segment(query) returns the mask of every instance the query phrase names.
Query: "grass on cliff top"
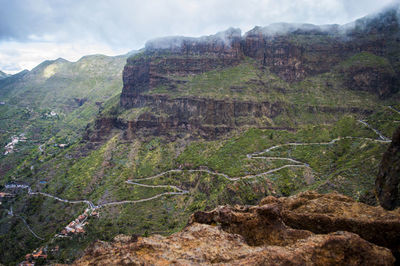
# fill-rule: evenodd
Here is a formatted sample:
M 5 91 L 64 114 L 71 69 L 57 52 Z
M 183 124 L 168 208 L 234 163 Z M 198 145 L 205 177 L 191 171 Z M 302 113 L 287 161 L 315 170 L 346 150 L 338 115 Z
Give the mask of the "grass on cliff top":
M 338 68 L 342 70 L 342 71 L 346 71 L 348 69 L 355 67 L 363 67 L 380 68 L 385 70 L 393 74 L 395 73 L 388 59 L 386 58 L 375 55 L 369 52 L 363 52 L 359 53 L 351 57 L 339 64 Z
M 364 91 L 355 91 L 346 89 L 343 84 L 344 78 L 344 74 L 334 69 L 330 72 L 306 78 L 305 80 L 298 82 L 290 83 L 286 82 L 271 72 L 268 68 L 264 68 L 257 62 L 253 59 L 247 58 L 239 65 L 211 71 L 202 74 L 184 77 L 167 76 L 170 79 L 184 81 L 173 84 L 174 86 L 160 84 L 146 93 L 151 94 L 165 94 L 171 97 L 202 97 L 216 99 L 251 101 L 259 102 L 264 101 L 274 103 L 290 103 L 291 105 L 306 106 L 319 106 L 342 107 L 348 108 L 357 107 L 363 109 L 375 109 L 378 103 L 386 104 L 375 95 Z M 365 52 L 363 52 L 352 57 L 341 64 L 342 68 L 354 65 L 364 66 L 377 65 L 393 71 L 387 59 Z M 387 99 L 388 102 L 395 102 L 395 100 Z
M 154 94 L 169 94 L 175 97 L 190 96 L 207 97 L 211 98 L 218 97 L 216 98 L 251 100 L 256 99 L 253 89 L 254 85 L 253 83 L 259 79 L 260 72 L 259 67 L 253 59 L 246 59 L 244 62 L 236 66 L 213 70 L 202 74 L 184 77 L 174 77 L 186 82 L 182 84 L 177 84 L 175 88 L 171 90 L 165 86 L 161 85 L 150 90 L 149 93 Z M 272 98 L 275 95 L 271 95 Z

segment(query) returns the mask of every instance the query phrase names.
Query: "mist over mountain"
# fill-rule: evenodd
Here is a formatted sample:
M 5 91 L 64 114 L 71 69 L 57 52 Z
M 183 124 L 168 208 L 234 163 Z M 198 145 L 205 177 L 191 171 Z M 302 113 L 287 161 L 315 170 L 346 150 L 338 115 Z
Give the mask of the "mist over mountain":
M 109 55 L 115 55 L 127 53 L 130 49 L 139 49 L 143 47 L 146 41 L 162 36 L 196 36 L 209 35 L 230 27 L 241 28 L 244 33 L 257 25 L 262 26 L 283 22 L 318 24 L 344 24 L 383 8 L 391 3 L 396 4 L 397 0 L 384 0 L 380 1 L 366 0 L 334 0 L 310 1 L 306 0 L 294 1 L 284 0 L 279 2 L 268 0 L 258 0 L 251 4 L 245 6 L 242 1 L 236 0 L 231 1 L 223 0 L 214 1 L 208 0 L 197 3 L 174 1 L 165 2 L 160 0 L 153 0 L 149 2 L 120 0 L 111 2 L 104 0 L 85 0 L 81 3 L 75 2 L 56 2 L 45 0 L 39 2 L 32 0 L 22 1 L 18 0 L 11 3 L 4 3 L 0 12 L 0 69 L 9 73 L 16 73 L 26 69 L 31 69 L 46 59 L 66 58 L 70 61 L 75 61 L 84 55 L 99 53 Z
M 392 265 L 399 259 L 399 174 L 397 170 L 400 117 L 400 43 L 399 4 L 346 24 L 274 23 L 267 26 L 252 26 L 245 32 L 233 25 L 226 30 L 199 37 L 170 36 L 150 39 L 142 49 L 117 56 L 87 55 L 75 61 L 63 59 L 47 60 L 32 68 L 0 79 L 0 243 L 1 264 L 35 263 L 84 265 L 103 263 L 113 265 L 125 264 L 196 263 L 300 265 L 317 264 Z

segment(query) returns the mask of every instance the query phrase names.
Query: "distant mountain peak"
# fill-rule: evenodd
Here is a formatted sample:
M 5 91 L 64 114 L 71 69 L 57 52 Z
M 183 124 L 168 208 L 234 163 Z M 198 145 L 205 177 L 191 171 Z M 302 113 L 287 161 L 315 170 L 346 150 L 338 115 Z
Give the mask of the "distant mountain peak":
M 7 78 L 5 77 L 11 76 L 9 74 L 5 73 L 0 70 L 0 79 Z

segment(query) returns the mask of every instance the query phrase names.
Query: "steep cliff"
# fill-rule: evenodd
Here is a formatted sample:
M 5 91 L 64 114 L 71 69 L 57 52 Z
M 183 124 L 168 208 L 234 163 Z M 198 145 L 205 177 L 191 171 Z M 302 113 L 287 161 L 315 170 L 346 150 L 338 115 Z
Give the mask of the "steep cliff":
M 336 25 L 318 26 L 306 24 L 275 24 L 265 27 L 256 27 L 242 36 L 240 30 L 232 29 L 210 36 L 197 38 L 181 37 L 168 37 L 149 41 L 141 53 L 129 58 L 123 72 L 124 85 L 119 103 L 124 109 L 147 108 L 148 114 L 128 122 L 128 128 L 137 131 L 141 129 L 152 134 L 180 130 L 187 132 L 201 131 L 200 135 L 214 136 L 242 126 L 288 126 L 275 122 L 275 117 L 299 113 L 309 114 L 308 109 L 319 109 L 321 113 L 330 113 L 340 109 L 361 92 L 365 91 L 372 97 L 388 98 L 398 90 L 398 75 L 400 70 L 397 57 L 400 55 L 398 17 L 395 9 L 391 9 L 380 14 L 374 19 L 366 18 L 358 20 L 352 25 L 340 26 Z M 304 96 L 305 84 L 311 90 L 322 86 L 324 91 L 335 94 L 336 87 L 354 94 L 338 99 L 332 99 L 327 95 L 317 97 L 309 96 L 302 101 L 297 100 Z M 360 109 L 368 109 L 365 105 L 351 106 Z M 239 76 L 235 82 L 228 82 Z M 243 100 L 247 93 L 249 100 Z
M 124 85 L 121 96 L 121 105 L 125 107 L 134 107 L 131 99 L 143 92 L 147 91 L 158 86 L 168 84 L 172 89 L 174 85 L 174 79 L 169 78 L 174 75 L 178 77 L 203 73 L 215 69 L 234 65 L 239 63 L 243 56 L 240 45 L 241 37 L 241 30 L 231 28 L 226 31 L 218 33 L 216 35 L 198 38 L 176 37 L 170 37 L 157 39 L 147 42 L 143 52 L 140 54 L 128 59 L 127 64 L 124 69 L 123 76 Z

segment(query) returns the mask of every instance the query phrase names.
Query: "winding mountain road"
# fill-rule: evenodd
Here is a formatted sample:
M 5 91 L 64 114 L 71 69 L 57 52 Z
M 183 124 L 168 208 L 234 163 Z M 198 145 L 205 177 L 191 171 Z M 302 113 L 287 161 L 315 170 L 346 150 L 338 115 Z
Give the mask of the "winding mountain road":
M 7 212 L 10 217 L 15 217 L 21 219 L 27 228 L 32 234 L 32 235 L 38 239 L 43 240 L 45 239 L 41 237 L 36 234 L 26 221 L 22 216 L 15 214 L 14 213 L 11 206 L 10 210 L 9 211 L 8 209 Z
M 361 123 L 372 130 L 378 135 L 380 136 L 378 137 L 382 140 L 391 142 L 390 141 L 390 139 L 384 136 L 383 136 L 381 132 L 374 128 L 365 121 L 361 120 L 359 120 L 357 121 Z
M 183 190 L 179 192 L 166 192 L 159 194 L 156 195 L 152 197 L 138 200 L 128 200 L 116 202 L 111 202 L 102 204 L 98 206 L 98 208 L 105 207 L 105 206 L 118 205 L 126 204 L 137 203 L 153 200 L 161 197 L 167 195 L 182 195 L 190 193 L 188 192 L 190 191 Z
M 176 186 L 172 185 L 150 185 L 138 183 L 131 180 L 126 180 L 125 183 L 139 186 L 153 188 L 171 188 L 177 190 L 179 191 L 177 192 L 185 192 L 185 194 L 189 192 L 187 191 L 182 189 Z M 136 179 L 135 179 L 133 180 L 138 180 Z
M 248 158 L 253 158 L 258 156 L 264 154 L 281 147 L 290 146 L 300 146 L 321 145 L 332 145 L 341 140 L 348 139 L 357 139 L 366 140 L 374 142 L 385 143 L 389 143 L 392 141 L 389 139 L 384 140 L 380 139 L 376 139 L 360 137 L 354 137 L 348 136 L 346 137 L 340 137 L 330 140 L 332 141 L 327 142 L 323 142 L 305 143 L 298 142 L 290 143 L 279 144 L 271 147 L 259 152 L 252 153 L 247 155 Z
M 45 239 L 39 236 L 33 231 L 24 218 L 18 215 L 15 215 L 15 217 L 20 218 L 26 226 L 28 229 L 37 239 L 43 240 Z
M 257 174 L 253 175 L 249 175 L 237 177 L 230 177 L 226 174 L 212 171 L 208 169 L 191 169 L 187 170 L 179 169 L 174 169 L 163 172 L 154 176 L 144 178 L 136 179 L 134 179 L 138 181 L 141 180 L 149 180 L 161 177 L 167 175 L 165 174 L 174 173 L 196 173 L 194 172 L 207 173 L 216 176 L 220 176 L 230 181 L 236 181 L 242 179 L 249 179 L 273 173 L 285 168 L 294 167 L 309 167 L 304 164 L 289 164 L 291 165 L 286 165 L 276 168 Z M 269 157 L 264 157 L 267 158 Z
M 319 142 L 303 143 L 299 142 L 279 144 L 258 152 L 250 153 L 245 156 L 249 159 L 282 160 L 290 162 L 294 164 L 287 164 L 258 174 L 235 177 L 231 177 L 226 174 L 217 172 L 207 169 L 191 169 L 187 170 L 179 169 L 172 169 L 153 176 L 143 178 L 127 180 L 125 183 L 138 186 L 150 188 L 170 188 L 176 191 L 171 192 L 164 192 L 151 197 L 137 200 L 127 200 L 114 202 L 110 202 L 97 205 L 87 199 L 79 200 L 68 200 L 43 192 L 33 192 L 30 186 L 26 185 L 19 185 L 13 184 L 4 186 L 7 188 L 27 189 L 29 195 L 40 195 L 54 199 L 61 202 L 75 204 L 84 203 L 88 205 L 89 209 L 93 210 L 108 206 L 111 206 L 144 202 L 149 201 L 168 195 L 182 195 L 189 194 L 190 192 L 173 185 L 151 185 L 139 183 L 140 181 L 156 179 L 164 176 L 170 173 L 192 173 L 199 172 L 222 177 L 230 181 L 236 181 L 242 179 L 250 179 L 271 174 L 286 168 L 306 167 L 312 169 L 308 164 L 288 157 L 261 156 L 281 147 L 292 146 L 326 145 L 332 145 L 341 140 L 348 139 L 359 139 L 382 143 L 388 143 L 392 141 L 384 136 L 366 122 L 362 120 L 357 121 L 361 123 L 375 132 L 379 137 L 379 139 L 356 137 L 346 136 L 348 137 L 339 137 L 327 142 Z M 11 209 L 11 215 L 20 218 L 24 223 L 30 232 L 37 238 L 41 240 L 45 240 L 34 232 L 23 217 L 13 214 Z M 390 109 L 400 114 L 397 110 L 389 106 Z

